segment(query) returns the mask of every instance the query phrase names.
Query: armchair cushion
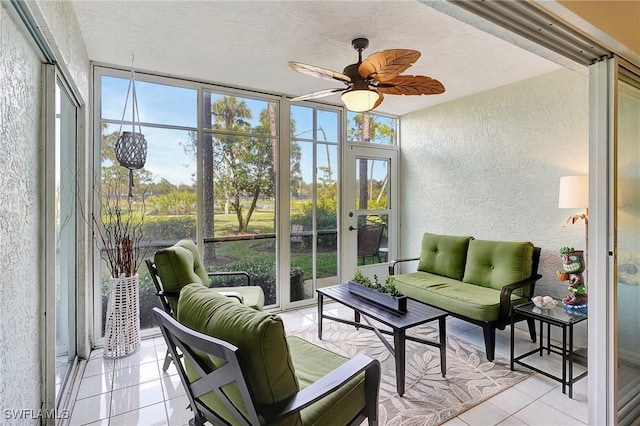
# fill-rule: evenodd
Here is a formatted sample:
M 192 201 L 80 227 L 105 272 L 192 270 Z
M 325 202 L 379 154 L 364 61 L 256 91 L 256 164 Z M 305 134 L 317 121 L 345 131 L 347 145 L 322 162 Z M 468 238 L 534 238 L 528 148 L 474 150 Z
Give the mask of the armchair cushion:
M 458 280 L 462 279 L 465 272 L 465 264 L 469 242 L 473 237 L 465 236 L 437 235 L 438 234 L 424 233 L 422 241 L 421 252 L 417 270 L 436 274 Z
M 513 242 L 478 240 L 471 240 L 469 245 L 463 281 L 469 283 L 500 290 L 504 285 L 516 282 L 530 277 L 532 272 L 532 259 L 534 247 L 531 242 Z M 520 288 L 517 294 L 524 294 Z
M 180 293 L 181 289 L 185 286 L 192 283 L 197 283 L 204 287 L 208 287 L 209 280 L 205 269 L 200 260 L 199 253 L 195 244 L 190 240 L 185 239 L 168 248 L 158 250 L 154 255 L 154 261 L 159 275 L 162 281 L 164 291 L 172 293 Z M 177 311 L 177 302 L 176 298 L 172 297 L 168 299 L 173 310 Z
M 364 372 L 343 386 L 319 401 L 314 403 L 301 411 L 302 424 L 307 425 L 347 425 L 365 405 Z M 344 357 L 328 351 L 297 337 L 288 337 L 288 342 L 297 378 L 301 389 L 308 387 L 347 361 Z
M 226 341 L 239 348 L 238 354 L 241 366 L 249 386 L 253 392 L 255 402 L 260 405 L 270 405 L 287 400 L 299 390 L 299 386 L 292 363 L 282 321 L 280 317 L 255 310 L 235 302 L 210 289 L 197 284 L 193 284 L 183 287 L 178 304 L 178 321 L 188 327 L 210 336 Z

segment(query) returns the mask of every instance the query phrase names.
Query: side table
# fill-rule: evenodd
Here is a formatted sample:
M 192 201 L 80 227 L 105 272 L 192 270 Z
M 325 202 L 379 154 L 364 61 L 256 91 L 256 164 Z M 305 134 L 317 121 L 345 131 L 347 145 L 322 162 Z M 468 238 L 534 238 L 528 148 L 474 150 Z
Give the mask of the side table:
M 514 370 L 514 364 L 519 364 L 550 378 L 562 383 L 562 392 L 566 394 L 566 388 L 569 388 L 569 398 L 573 398 L 573 384 L 587 375 L 586 370 L 574 377 L 573 326 L 587 319 L 587 309 L 576 309 L 566 308 L 560 303 L 551 309 L 543 309 L 536 307 L 533 302 L 513 307 L 511 326 L 510 355 L 510 369 Z M 514 356 L 514 317 L 538 320 L 540 325 L 539 347 L 518 356 Z M 562 355 L 562 376 L 559 377 L 523 361 L 527 357 L 537 353 L 542 357 L 544 352 Z M 558 346 L 551 343 L 551 325 L 562 328 L 562 346 Z M 546 343 L 544 337 L 544 323 L 547 330 Z

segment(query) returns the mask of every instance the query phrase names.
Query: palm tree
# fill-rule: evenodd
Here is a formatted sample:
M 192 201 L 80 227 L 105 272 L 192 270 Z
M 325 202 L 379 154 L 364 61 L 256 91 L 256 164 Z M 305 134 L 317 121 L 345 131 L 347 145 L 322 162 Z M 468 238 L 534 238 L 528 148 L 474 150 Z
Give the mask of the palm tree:
M 205 111 L 210 110 L 211 114 L 204 114 L 204 130 L 233 130 L 237 127 L 245 127 L 249 124 L 243 120 L 251 118 L 251 112 L 245 101 L 240 101 L 235 97 L 222 97 L 211 104 L 211 93 L 204 92 L 204 105 Z M 214 216 L 214 178 L 215 172 L 213 134 L 205 131 L 203 145 L 203 161 L 204 209 L 205 213 L 203 223 L 204 235 L 213 237 L 215 233 Z M 215 258 L 215 248 L 213 244 L 206 244 L 204 250 L 204 261 L 210 264 Z M 223 135 L 223 139 L 228 137 Z

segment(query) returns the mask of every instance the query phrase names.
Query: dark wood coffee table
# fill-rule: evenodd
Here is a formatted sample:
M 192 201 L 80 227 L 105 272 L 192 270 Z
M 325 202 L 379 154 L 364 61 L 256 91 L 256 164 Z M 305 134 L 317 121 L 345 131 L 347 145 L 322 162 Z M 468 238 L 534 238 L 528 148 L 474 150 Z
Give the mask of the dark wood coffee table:
M 380 306 L 366 299 L 349 292 L 346 285 L 335 286 L 317 289 L 318 297 L 318 338 L 322 340 L 322 319 L 328 319 L 372 330 L 394 356 L 395 361 L 397 393 L 401 396 L 405 393 L 405 347 L 406 339 L 439 348 L 440 354 L 441 373 L 444 378 L 446 371 L 446 317 L 448 313 L 437 308 L 409 299 L 406 313 L 399 313 Z M 430 341 L 407 335 L 406 331 L 413 327 L 438 319 L 439 325 L 439 342 Z M 323 314 L 323 304 L 324 296 L 334 300 L 354 310 L 354 321 Z M 379 329 L 368 320 L 369 317 L 390 327 L 392 331 Z M 393 335 L 393 347 L 386 339 L 383 334 Z M 361 317 L 367 324 L 360 323 Z

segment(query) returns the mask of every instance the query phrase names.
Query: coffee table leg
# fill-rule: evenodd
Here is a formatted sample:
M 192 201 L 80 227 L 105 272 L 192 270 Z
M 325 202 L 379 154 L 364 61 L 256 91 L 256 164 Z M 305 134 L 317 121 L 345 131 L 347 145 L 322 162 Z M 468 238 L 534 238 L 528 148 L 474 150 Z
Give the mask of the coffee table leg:
M 321 341 L 322 339 L 322 334 L 323 304 L 323 300 L 324 296 L 322 293 L 318 292 L 318 337 Z
M 406 335 L 405 330 L 395 329 L 394 332 L 394 351 L 396 371 L 396 377 L 397 391 L 399 396 L 403 396 L 405 389 L 405 351 Z
M 446 374 L 446 317 L 444 317 L 439 319 L 439 328 L 440 352 L 440 356 L 441 372 L 443 378 Z

